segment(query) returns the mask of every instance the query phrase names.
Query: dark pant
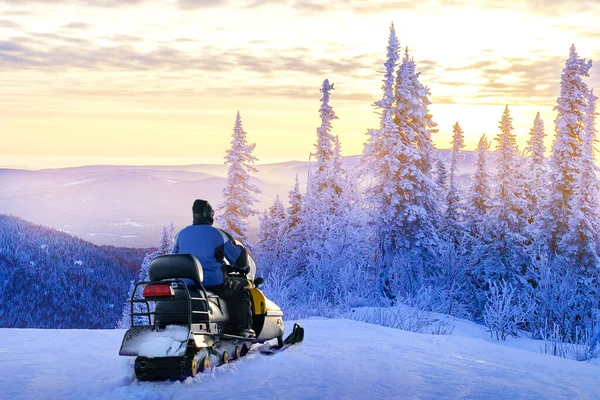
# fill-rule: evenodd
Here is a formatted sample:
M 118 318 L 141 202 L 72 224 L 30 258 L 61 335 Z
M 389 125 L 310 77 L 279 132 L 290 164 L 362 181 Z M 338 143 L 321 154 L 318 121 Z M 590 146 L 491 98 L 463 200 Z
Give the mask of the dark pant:
M 252 329 L 252 307 L 249 290 L 236 282 L 232 284 L 226 281 L 225 283 L 213 286 L 207 286 L 206 289 L 218 296 L 226 302 L 227 308 L 231 323 L 234 332 L 243 329 Z

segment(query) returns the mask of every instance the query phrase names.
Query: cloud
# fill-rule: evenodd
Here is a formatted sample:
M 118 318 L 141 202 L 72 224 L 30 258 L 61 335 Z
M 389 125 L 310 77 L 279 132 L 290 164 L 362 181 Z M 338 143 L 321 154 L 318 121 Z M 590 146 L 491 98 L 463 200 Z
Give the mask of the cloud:
M 111 37 L 112 46 L 101 46 L 91 41 L 59 34 L 30 34 L 26 37 L 15 37 L 0 42 L 0 71 L 36 71 L 43 74 L 61 71 L 81 70 L 89 74 L 90 84 L 68 92 L 98 96 L 102 95 L 104 86 L 111 88 L 119 85 L 125 88 L 124 96 L 132 94 L 154 96 L 164 91 L 179 93 L 183 96 L 208 96 L 229 91 L 234 87 L 237 95 L 248 97 L 275 96 L 313 98 L 321 81 L 325 78 L 345 84 L 344 89 L 335 92 L 339 100 L 370 102 L 375 101 L 373 91 L 379 88 L 383 61 L 378 53 L 367 53 L 341 57 L 312 57 L 308 48 L 300 46 L 277 51 L 263 46 L 250 53 L 247 48 L 221 48 L 214 46 L 200 46 L 192 51 L 184 51 L 177 48 L 180 39 L 160 44 L 151 50 L 142 50 L 135 46 L 144 40 L 136 36 L 116 35 Z M 519 57 L 494 60 L 484 57 L 493 57 L 492 53 L 480 53 L 481 59 L 475 59 L 461 66 L 448 66 L 429 59 L 416 60 L 421 82 L 430 88 L 432 99 L 437 103 L 456 103 L 455 94 L 461 93 L 460 103 L 555 104 L 561 72 L 566 57 L 551 57 L 535 54 L 529 59 Z M 374 86 L 363 89 L 364 82 L 369 82 Z M 105 92 L 119 95 L 110 88 Z
M 151 0 L 67 0 L 63 3 L 79 4 L 87 6 L 104 7 L 115 7 L 137 5 L 150 1 Z M 10 4 L 16 4 L 22 6 L 29 6 L 43 4 L 54 5 L 58 4 L 56 0 L 3 0 Z M 24 13 L 28 13 L 27 11 L 23 11 Z
M 13 21 L 7 20 L 0 20 L 0 28 L 19 29 L 21 28 L 21 25 L 18 24 Z
M 67 24 L 62 27 L 63 29 L 74 30 L 85 30 L 89 29 L 93 27 L 93 25 L 87 23 L 81 22 L 72 22 Z
M 486 102 L 496 102 L 502 104 L 540 104 L 549 105 L 554 104 L 558 95 L 560 78 L 565 58 L 559 57 L 538 56 L 528 59 L 518 57 L 499 60 L 476 60 L 469 64 L 459 67 L 444 67 L 440 65 L 432 70 L 434 76 L 430 77 L 431 86 L 443 92 L 460 89 L 464 96 L 470 98 L 473 103 L 480 103 L 484 98 Z M 465 76 L 463 81 L 455 78 Z
M 12 42 L 8 42 L 4 41 L 5 42 L 0 42 L 0 51 L 3 52 L 17 52 L 21 50 L 21 48 L 16 44 Z
M 4 61 L 0 65 L 0 70 L 11 70 L 16 67 L 21 69 L 51 71 L 58 69 L 83 69 L 91 71 L 133 71 L 164 70 L 178 72 L 194 70 L 207 72 L 242 70 L 262 76 L 299 73 L 320 76 L 333 73 L 348 76 L 361 76 L 365 70 L 374 70 L 373 55 L 363 54 L 338 59 L 330 58 L 300 57 L 299 54 L 306 54 L 309 50 L 304 47 L 291 47 L 283 51 L 263 48 L 262 54 L 250 54 L 247 48 L 236 48 L 228 49 L 206 46 L 190 51 L 183 51 L 177 48 L 178 39 L 173 43 L 160 44 L 150 51 L 142 50 L 134 46 L 143 39 L 134 36 L 118 35 L 107 38 L 114 44 L 110 46 L 101 46 L 89 40 L 58 33 L 30 33 L 29 36 L 11 38 L 0 45 L 0 57 Z
M 230 2 L 227 0 L 178 0 L 178 4 L 181 8 L 186 9 L 209 8 L 213 8 L 227 5 Z

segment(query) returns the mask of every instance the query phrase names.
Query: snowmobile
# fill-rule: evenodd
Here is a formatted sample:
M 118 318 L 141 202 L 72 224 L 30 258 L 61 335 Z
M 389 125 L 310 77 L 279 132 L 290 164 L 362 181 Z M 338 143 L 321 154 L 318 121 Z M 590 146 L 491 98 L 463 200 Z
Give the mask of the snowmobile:
M 237 281 L 251 292 L 254 338 L 238 336 L 233 333 L 226 302 L 202 286 L 203 276 L 202 266 L 197 258 L 189 254 L 172 254 L 155 257 L 149 265 L 149 280 L 136 283 L 130 300 L 131 327 L 126 331 L 119 353 L 123 356 L 136 356 L 134 367 L 136 377 L 141 381 L 162 380 L 183 380 L 207 369 L 213 364 L 220 365 L 245 356 L 253 344 L 277 341 L 276 344 L 264 345 L 266 354 L 272 354 L 303 341 L 304 329 L 296 323 L 291 334 L 284 340 L 283 312 L 277 305 L 265 297 L 260 288 L 265 281 L 261 278 L 252 279 L 233 272 L 228 272 L 229 278 Z

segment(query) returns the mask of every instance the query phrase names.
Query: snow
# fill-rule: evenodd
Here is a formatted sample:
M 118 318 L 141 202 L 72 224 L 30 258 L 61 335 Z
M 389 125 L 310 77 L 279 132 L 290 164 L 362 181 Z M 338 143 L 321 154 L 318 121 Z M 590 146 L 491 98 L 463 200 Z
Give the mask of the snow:
M 97 177 L 92 177 L 94 178 L 90 178 L 82 180 L 75 181 L 60 185 L 60 187 L 64 187 L 78 185 L 95 181 L 99 179 L 101 179 Z
M 144 228 L 148 226 L 149 225 L 141 224 L 136 222 L 130 221 L 128 221 L 126 222 L 108 223 L 109 226 L 127 226 L 139 228 Z
M 510 399 L 571 398 L 600 399 L 600 366 L 589 363 L 584 363 L 511 347 L 485 337 L 483 327 L 458 319 L 453 336 L 439 336 L 414 333 L 343 319 L 306 319 L 298 322 L 306 328 L 305 342 L 273 356 L 265 356 L 253 350 L 243 359 L 211 370 L 182 382 L 138 382 L 133 375 L 133 358 L 117 356 L 124 330 L 42 330 L 0 329 L 0 392 L 3 398 L 18 399 L 46 398 L 61 399 L 179 399 L 204 398 L 285 399 L 304 398 L 370 398 L 437 399 L 460 398 Z M 527 338 L 508 342 L 526 347 Z M 293 322 L 285 321 L 289 332 Z
M 132 338 L 127 347 L 127 352 L 129 353 L 152 358 L 159 357 L 183 356 L 185 354 L 186 344 L 189 337 L 189 332 L 187 327 L 183 326 L 174 326 L 170 325 L 163 330 L 155 332 L 144 332 Z

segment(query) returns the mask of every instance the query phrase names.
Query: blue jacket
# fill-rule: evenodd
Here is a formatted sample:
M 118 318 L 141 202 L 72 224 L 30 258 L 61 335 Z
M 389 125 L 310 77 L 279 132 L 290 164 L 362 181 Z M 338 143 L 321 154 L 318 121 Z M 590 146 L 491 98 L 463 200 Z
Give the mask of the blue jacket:
M 226 259 L 233 268 L 243 272 L 248 272 L 248 254 L 243 246 L 236 245 L 232 237 L 227 233 L 208 224 L 195 224 L 187 227 L 180 231 L 176 237 L 174 246 L 173 253 L 190 254 L 194 255 L 201 263 L 204 277 L 203 282 L 203 286 L 212 286 L 224 283 L 224 259 Z

